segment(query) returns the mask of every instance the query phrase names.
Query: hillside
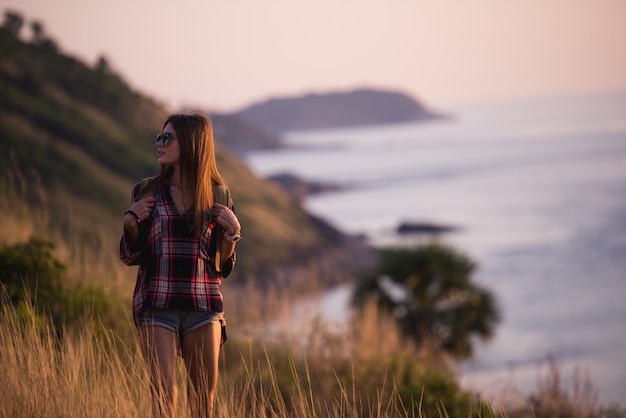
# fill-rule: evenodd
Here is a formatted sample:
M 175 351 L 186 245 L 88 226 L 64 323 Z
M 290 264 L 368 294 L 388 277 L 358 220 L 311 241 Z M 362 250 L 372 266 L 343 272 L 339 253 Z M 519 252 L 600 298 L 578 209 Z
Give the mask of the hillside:
M 0 28 L 0 42 L 3 58 L 0 63 L 0 139 L 4 151 L 0 155 L 0 186 L 10 184 L 20 189 L 32 204 L 44 204 L 51 213 L 51 220 L 60 231 L 80 223 L 85 238 L 97 240 L 102 231 L 119 231 L 122 213 L 128 204 L 131 188 L 137 180 L 157 172 L 154 138 L 169 111 L 163 105 L 130 89 L 123 79 L 109 69 L 102 60 L 94 69 L 74 58 L 61 53 L 53 40 L 45 39 L 34 42 L 23 42 L 14 31 Z M 317 249 L 340 237 L 332 228 L 320 227 L 319 220 L 313 219 L 280 188 L 272 182 L 258 178 L 233 154 L 218 142 L 218 166 L 231 187 L 243 228 L 244 239 L 239 246 L 238 277 L 257 277 L 260 271 L 267 271 L 285 259 L 306 259 L 303 254 L 313 254 Z M 231 117 L 217 116 L 216 121 L 216 137 L 221 138 L 235 137 L 255 129 Z M 70 214 L 80 213 L 78 219 Z
M 252 105 L 235 113 L 240 118 L 260 127 L 269 132 L 280 133 L 287 131 L 371 125 L 415 121 L 434 119 L 442 116 L 425 107 L 416 100 L 405 94 L 397 92 L 368 89 L 362 89 L 347 92 L 323 94 L 310 94 L 298 97 L 276 98 Z

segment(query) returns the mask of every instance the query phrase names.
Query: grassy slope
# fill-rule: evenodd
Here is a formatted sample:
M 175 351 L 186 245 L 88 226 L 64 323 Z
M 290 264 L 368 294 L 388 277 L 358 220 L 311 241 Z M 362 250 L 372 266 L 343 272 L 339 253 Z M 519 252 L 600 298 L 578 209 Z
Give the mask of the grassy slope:
M 62 54 L 48 44 L 39 46 L 20 41 L 7 31 L 0 29 L 0 48 L 3 52 L 0 69 L 0 140 L 5 151 L 0 156 L 0 179 L 11 177 L 34 202 L 44 200 L 63 229 L 63 214 L 68 207 L 81 214 L 79 220 L 73 219 L 74 229 L 77 222 L 86 226 L 85 234 L 89 234 L 89 226 L 97 222 L 100 228 L 107 227 L 117 231 L 123 210 L 127 207 L 131 186 L 141 178 L 156 173 L 154 133 L 159 130 L 168 110 L 158 103 L 133 91 L 115 73 L 92 69 L 75 59 Z M 255 268 L 271 265 L 286 257 L 304 253 L 328 240 L 313 224 L 306 213 L 273 183 L 258 178 L 236 157 L 218 144 L 219 167 L 232 189 L 237 211 L 241 218 L 245 237 L 239 247 L 240 262 L 238 272 L 243 275 L 252 275 Z M 228 123 L 221 123 L 220 135 L 229 137 Z

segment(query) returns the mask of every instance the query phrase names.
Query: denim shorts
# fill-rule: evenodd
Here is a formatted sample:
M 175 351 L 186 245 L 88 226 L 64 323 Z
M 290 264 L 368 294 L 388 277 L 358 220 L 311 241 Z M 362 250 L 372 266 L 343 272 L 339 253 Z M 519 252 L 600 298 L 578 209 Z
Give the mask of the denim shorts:
M 220 322 L 224 332 L 225 325 L 224 312 L 218 312 L 190 311 L 166 309 L 157 309 L 147 309 L 143 314 L 139 326 L 160 326 L 177 333 L 182 336 L 209 323 L 216 322 Z

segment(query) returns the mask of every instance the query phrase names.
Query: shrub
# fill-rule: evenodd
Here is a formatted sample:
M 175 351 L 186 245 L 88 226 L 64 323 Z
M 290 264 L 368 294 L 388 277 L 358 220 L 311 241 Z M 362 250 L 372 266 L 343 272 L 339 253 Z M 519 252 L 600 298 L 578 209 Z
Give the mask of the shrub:
M 54 317 L 60 315 L 64 306 L 64 280 L 67 270 L 67 266 L 53 256 L 53 244 L 45 238 L 39 237 L 34 237 L 27 242 L 5 247 L 0 250 L 0 280 L 12 303 L 17 306 L 26 299 L 32 298 L 38 308 L 44 308 Z
M 23 310 L 25 304 L 32 304 L 37 315 L 49 317 L 56 327 L 76 322 L 83 317 L 93 318 L 98 316 L 106 326 L 114 326 L 118 332 L 127 332 L 127 326 L 119 321 L 120 313 L 113 311 L 121 309 L 114 296 L 107 293 L 98 286 L 70 285 L 67 280 L 68 268 L 65 263 L 55 258 L 53 253 L 54 245 L 45 237 L 33 237 L 26 242 L 0 248 L 0 282 L 5 295 L 11 304 Z

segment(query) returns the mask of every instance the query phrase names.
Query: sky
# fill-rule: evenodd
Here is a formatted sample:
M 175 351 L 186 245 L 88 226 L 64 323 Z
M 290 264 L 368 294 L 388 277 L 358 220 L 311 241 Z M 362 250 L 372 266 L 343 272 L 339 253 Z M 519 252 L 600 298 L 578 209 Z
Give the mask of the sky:
M 64 53 L 74 56 L 92 66 L 101 55 L 137 91 L 160 101 L 173 110 L 182 106 L 214 111 L 230 112 L 269 98 L 350 90 L 356 88 L 369 87 L 405 92 L 433 109 L 444 109 L 448 106 L 477 102 L 546 97 L 626 90 L 626 0 L 321 0 L 90 0 L 0 0 L 2 14 L 8 9 L 20 12 L 26 20 L 24 35 L 29 36 L 29 21 L 38 20 Z

